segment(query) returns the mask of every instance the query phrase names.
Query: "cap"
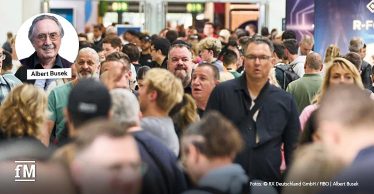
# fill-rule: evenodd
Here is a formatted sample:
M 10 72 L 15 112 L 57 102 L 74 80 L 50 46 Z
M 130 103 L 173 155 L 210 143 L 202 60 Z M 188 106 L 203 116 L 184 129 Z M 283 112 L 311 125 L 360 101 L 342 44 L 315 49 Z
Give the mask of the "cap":
M 228 41 L 231 34 L 229 30 L 225 29 L 223 29 L 219 32 L 219 36 L 225 39 L 223 40 L 227 42 Z
M 107 117 L 111 107 L 111 98 L 110 94 L 108 90 L 101 82 L 97 80 L 92 78 L 86 79 L 81 79 L 77 84 L 72 90 L 69 96 L 67 109 L 73 116 L 77 116 L 80 118 L 87 120 L 99 117 Z
M 151 42 L 152 40 L 150 36 L 146 34 L 142 34 L 140 37 L 141 42 L 142 41 Z

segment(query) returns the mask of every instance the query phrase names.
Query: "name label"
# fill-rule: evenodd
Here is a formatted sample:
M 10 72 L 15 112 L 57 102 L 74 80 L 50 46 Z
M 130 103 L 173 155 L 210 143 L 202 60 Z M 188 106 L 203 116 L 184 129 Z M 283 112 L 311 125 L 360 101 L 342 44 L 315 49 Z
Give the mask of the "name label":
M 53 79 L 66 78 L 70 78 L 72 77 L 71 68 L 57 68 L 55 69 L 31 69 L 27 70 L 27 78 L 28 80 L 45 79 Z

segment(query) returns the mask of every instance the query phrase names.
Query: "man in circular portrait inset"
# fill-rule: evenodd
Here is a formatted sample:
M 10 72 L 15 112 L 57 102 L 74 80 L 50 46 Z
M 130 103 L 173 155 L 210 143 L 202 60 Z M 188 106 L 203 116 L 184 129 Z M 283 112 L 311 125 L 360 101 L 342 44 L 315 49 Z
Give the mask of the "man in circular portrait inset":
M 23 82 L 30 83 L 38 86 L 45 89 L 49 84 L 47 84 L 54 80 L 27 80 L 27 69 L 41 69 L 64 68 L 69 68 L 72 64 L 71 62 L 65 59 L 58 54 L 61 44 L 61 40 L 64 35 L 64 30 L 57 18 L 51 15 L 40 15 L 33 20 L 28 32 L 28 38 L 36 51 L 30 56 L 26 58 L 20 60 L 22 66 L 18 70 L 15 75 Z

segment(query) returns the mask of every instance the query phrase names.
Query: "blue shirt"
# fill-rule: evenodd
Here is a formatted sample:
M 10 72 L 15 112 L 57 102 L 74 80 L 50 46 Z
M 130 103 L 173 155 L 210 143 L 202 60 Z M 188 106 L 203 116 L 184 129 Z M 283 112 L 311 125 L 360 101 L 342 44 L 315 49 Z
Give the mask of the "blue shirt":
M 10 93 L 11 89 L 17 86 L 22 84 L 23 83 L 14 76 L 15 75 L 9 74 L 5 74 L 0 76 L 0 103 L 4 100 L 9 93 Z

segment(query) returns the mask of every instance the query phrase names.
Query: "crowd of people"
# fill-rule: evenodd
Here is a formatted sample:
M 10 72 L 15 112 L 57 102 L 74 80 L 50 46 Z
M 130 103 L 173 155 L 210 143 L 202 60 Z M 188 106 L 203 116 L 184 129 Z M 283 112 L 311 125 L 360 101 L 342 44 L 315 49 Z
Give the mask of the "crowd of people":
M 118 36 L 113 26 L 93 25 L 93 32 L 79 33 L 79 50 L 75 61 L 68 61 L 58 54 L 64 31 L 58 20 L 52 15 L 39 15 L 33 22 L 29 30 L 28 37 L 36 52 L 24 59 L 17 59 L 14 38 L 9 33 L 9 39 L 0 51 L 1 74 L 0 79 L 0 193 L 36 193 L 51 192 L 93 194 L 109 193 L 148 194 L 209 193 L 214 194 L 271 193 L 372 193 L 371 178 L 374 174 L 374 100 L 373 72 L 371 64 L 364 60 L 366 53 L 366 45 L 360 37 L 353 37 L 349 44 L 349 53 L 343 54 L 337 46 L 332 45 L 323 53 L 313 52 L 314 40 L 312 36 L 304 34 L 299 42 L 294 31 L 288 30 L 280 32 L 263 27 L 259 35 L 254 25 L 232 32 L 226 29 L 216 32 L 214 23 L 206 23 L 202 33 L 193 28 L 164 29 L 159 34 L 151 35 L 130 30 Z M 37 182 L 13 182 L 14 160 L 36 160 Z M 26 75 L 29 69 L 53 69 L 71 68 L 72 78 L 54 79 L 31 79 Z M 320 182 L 346 183 L 342 186 L 324 187 Z M 291 182 L 299 182 L 303 185 L 292 186 Z

